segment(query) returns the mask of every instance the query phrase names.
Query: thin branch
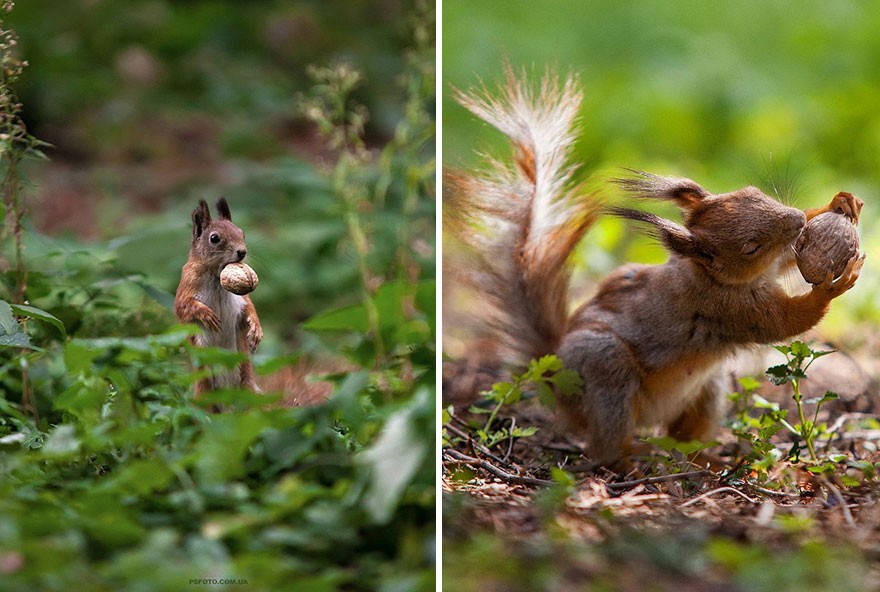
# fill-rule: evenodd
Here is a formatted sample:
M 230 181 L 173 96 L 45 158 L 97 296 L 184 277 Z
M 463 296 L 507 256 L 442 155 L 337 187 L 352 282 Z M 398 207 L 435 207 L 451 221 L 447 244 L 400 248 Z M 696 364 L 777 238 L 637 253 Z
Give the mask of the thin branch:
M 712 496 L 716 494 L 726 492 L 738 495 L 752 504 L 756 504 L 760 501 L 751 498 L 737 489 L 729 486 L 725 486 L 704 493 L 681 504 L 680 507 L 683 508 L 694 504 L 704 499 Z
M 529 477 L 525 477 L 509 473 L 499 468 L 484 460 L 471 457 L 461 453 L 453 449 L 445 449 L 444 454 L 455 460 L 465 463 L 472 466 L 481 468 L 506 482 L 513 484 L 536 486 L 551 486 L 555 482 Z
M 613 490 L 625 489 L 643 484 L 650 484 L 659 482 L 676 480 L 708 475 L 712 471 L 705 470 L 700 470 L 681 473 L 649 477 L 628 481 L 613 483 L 606 483 L 606 488 Z
M 509 439 L 509 443 L 507 451 L 504 456 L 503 461 L 506 464 L 511 455 L 515 439 L 514 436 L 514 432 L 516 425 L 516 418 L 511 416 L 510 420 L 511 424 L 509 430 L 510 435 Z
M 511 467 L 510 463 L 500 458 L 494 454 L 485 446 L 475 441 L 473 436 L 451 425 L 451 423 L 448 423 L 443 426 L 449 431 L 455 435 L 466 440 L 467 443 L 471 448 L 476 450 L 490 458 L 494 461 L 507 467 Z
M 821 481 L 829 490 L 841 508 L 845 519 L 847 523 L 851 528 L 855 528 L 855 523 L 846 501 L 839 490 L 829 479 L 822 475 Z
M 755 485 L 750 483 L 748 486 L 752 489 L 758 492 L 768 495 L 784 497 L 790 497 L 799 498 L 801 495 L 793 493 L 772 490 Z

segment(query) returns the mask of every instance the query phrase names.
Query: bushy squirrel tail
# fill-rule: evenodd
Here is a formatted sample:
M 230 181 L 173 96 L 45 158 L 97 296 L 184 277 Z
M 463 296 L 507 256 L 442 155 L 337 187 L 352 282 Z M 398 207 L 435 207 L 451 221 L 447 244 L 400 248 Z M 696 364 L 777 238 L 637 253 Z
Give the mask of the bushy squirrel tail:
M 455 266 L 455 275 L 472 288 L 480 299 L 475 307 L 479 338 L 491 340 L 503 362 L 520 366 L 535 358 L 554 352 L 565 330 L 568 312 L 569 257 L 599 212 L 599 200 L 573 179 L 576 168 L 570 158 L 582 96 L 574 77 L 561 81 L 556 73 L 548 71 L 538 87 L 530 87 L 506 67 L 506 81 L 495 94 L 483 88 L 476 92 L 456 92 L 456 99 L 470 111 L 505 134 L 515 150 L 512 165 L 487 157 L 485 169 L 474 173 L 448 172 L 444 174 L 444 233 L 463 247 L 464 259 Z

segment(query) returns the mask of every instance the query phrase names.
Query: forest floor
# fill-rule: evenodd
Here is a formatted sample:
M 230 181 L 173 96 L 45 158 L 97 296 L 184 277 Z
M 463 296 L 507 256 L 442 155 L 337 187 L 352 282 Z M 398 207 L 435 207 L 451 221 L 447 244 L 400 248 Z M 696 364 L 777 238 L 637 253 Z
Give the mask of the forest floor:
M 660 442 L 649 455 L 636 458 L 626 475 L 594 467 L 582 453 L 585 443 L 566 431 L 553 412 L 533 398 L 503 407 L 495 419 L 495 427 L 537 427 L 533 435 L 485 446 L 477 434 L 487 417 L 463 400 L 443 402 L 452 413 L 444 427 L 443 474 L 444 589 L 453 590 L 814 590 L 871 590 L 880 588 L 880 461 L 876 363 L 870 361 L 877 348 L 871 335 L 855 338 L 863 355 L 832 354 L 818 360 L 802 384 L 805 400 L 833 389 L 841 398 L 822 405 L 816 422 L 828 429 L 816 447 L 819 463 L 809 462 L 806 451 L 792 460 L 793 441 L 787 431 L 754 433 L 759 444 L 775 449 L 777 460 L 765 464 L 748 455 L 755 450 L 730 429 L 737 417 L 758 417 L 769 408 L 732 410 L 717 436 L 718 445 L 707 450 L 722 464 L 713 468 Z M 753 392 L 797 417 L 789 388 L 765 382 Z M 766 358 L 778 364 L 783 356 L 773 351 Z M 731 391 L 744 389 L 732 379 Z

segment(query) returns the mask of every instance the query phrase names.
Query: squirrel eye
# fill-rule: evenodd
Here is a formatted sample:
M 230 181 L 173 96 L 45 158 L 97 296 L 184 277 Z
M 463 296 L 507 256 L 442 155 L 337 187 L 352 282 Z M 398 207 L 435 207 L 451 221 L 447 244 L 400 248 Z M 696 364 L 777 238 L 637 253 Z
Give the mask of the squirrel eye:
M 218 234 L 216 233 L 211 233 L 209 239 L 212 244 L 216 244 L 220 242 L 220 238 Z
M 742 254 L 747 256 L 756 254 L 762 247 L 761 243 L 749 241 L 744 245 L 742 250 Z

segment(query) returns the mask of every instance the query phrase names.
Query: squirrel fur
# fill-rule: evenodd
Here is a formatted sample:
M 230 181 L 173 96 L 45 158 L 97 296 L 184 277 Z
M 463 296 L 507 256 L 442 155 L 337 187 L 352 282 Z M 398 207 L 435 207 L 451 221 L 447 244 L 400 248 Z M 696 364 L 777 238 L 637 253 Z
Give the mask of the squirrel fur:
M 583 379 L 583 393 L 558 397 L 558 406 L 574 430 L 586 438 L 591 456 L 602 464 L 614 464 L 629 455 L 636 428 L 662 426 L 679 440 L 706 439 L 718 422 L 724 394 L 715 384 L 721 362 L 743 348 L 780 341 L 807 331 L 822 319 L 832 300 L 855 285 L 865 256 L 854 256 L 839 279 L 830 276 L 801 295 L 790 295 L 779 282 L 784 271 L 793 265 L 793 244 L 808 219 L 832 209 L 857 217 L 863 202 L 847 193 L 839 193 L 828 205 L 805 212 L 782 204 L 754 187 L 714 195 L 693 181 L 634 171 L 614 183 L 632 197 L 673 202 L 683 212 L 683 224 L 638 210 L 604 207 L 599 195 L 574 182 L 576 167 L 569 158 L 582 97 L 574 77 L 560 83 L 558 75 L 548 72 L 537 89 L 525 84 L 507 67 L 507 81 L 498 92 L 456 93 L 459 103 L 509 137 L 514 153 L 513 166 L 491 159 L 487 170 L 472 174 L 446 172 L 444 192 L 444 223 L 447 236 L 465 246 L 467 256 L 456 273 L 479 295 L 482 341 L 489 341 L 503 364 L 523 367 L 531 359 L 554 353 Z M 669 252 L 669 259 L 661 265 L 626 264 L 609 274 L 591 299 L 569 314 L 570 256 L 592 223 L 605 212 L 644 224 Z
M 263 332 L 254 304 L 248 295 L 240 296 L 224 290 L 220 284 L 220 273 L 227 264 L 241 262 L 248 252 L 243 231 L 233 223 L 229 206 L 224 197 L 215 204 L 219 218 L 212 219 L 207 203 L 202 199 L 192 214 L 192 239 L 187 262 L 183 266 L 175 298 L 175 313 L 180 322 L 199 324 L 202 329 L 201 334 L 194 336 L 193 343 L 200 347 L 217 347 L 243 353 L 248 357 L 235 369 L 198 380 L 194 388 L 196 398 L 206 391 L 222 388 L 241 388 L 259 392 L 250 358 L 262 340 Z

